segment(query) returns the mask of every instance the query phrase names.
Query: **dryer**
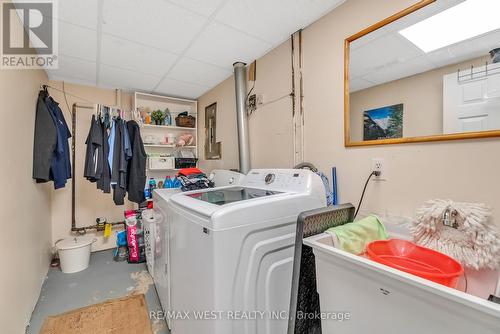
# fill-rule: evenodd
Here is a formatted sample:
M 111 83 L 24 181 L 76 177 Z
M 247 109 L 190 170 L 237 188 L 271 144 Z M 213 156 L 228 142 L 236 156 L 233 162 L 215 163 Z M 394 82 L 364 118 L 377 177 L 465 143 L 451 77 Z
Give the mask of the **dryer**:
M 171 316 L 172 334 L 224 334 L 234 333 L 285 334 L 287 330 L 287 315 L 290 299 L 296 218 L 301 212 L 326 206 L 326 194 L 320 177 L 307 170 L 263 169 L 251 171 L 239 185 L 189 192 L 173 195 L 168 203 L 167 220 L 170 225 L 169 247 L 170 251 L 170 270 Z M 181 311 L 188 312 L 189 316 L 183 319 L 175 316 Z M 212 312 L 208 314 L 198 313 L 203 311 Z

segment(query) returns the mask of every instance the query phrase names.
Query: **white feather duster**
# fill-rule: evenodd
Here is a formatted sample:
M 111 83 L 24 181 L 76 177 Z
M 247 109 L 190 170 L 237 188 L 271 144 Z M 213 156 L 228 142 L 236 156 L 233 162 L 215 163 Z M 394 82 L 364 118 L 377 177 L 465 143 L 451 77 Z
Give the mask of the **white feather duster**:
M 465 266 L 477 270 L 485 268 L 496 269 L 500 268 L 500 231 L 490 220 L 491 210 L 485 204 L 463 203 L 437 199 L 428 201 L 417 211 L 417 215 L 410 230 L 416 243 L 426 247 L 431 248 L 451 256 Z M 454 218 L 457 225 L 457 229 L 443 225 L 443 215 L 447 209 L 454 213 Z

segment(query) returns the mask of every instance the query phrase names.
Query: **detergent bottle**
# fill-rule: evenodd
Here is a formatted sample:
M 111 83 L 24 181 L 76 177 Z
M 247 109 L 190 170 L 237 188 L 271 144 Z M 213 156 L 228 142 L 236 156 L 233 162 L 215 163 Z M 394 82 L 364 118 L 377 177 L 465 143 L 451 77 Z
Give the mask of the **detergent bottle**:
M 164 187 L 167 188 L 173 188 L 173 183 L 171 178 L 169 177 L 171 176 L 167 176 L 165 180 Z
M 154 178 L 150 178 L 149 183 L 149 195 L 151 199 L 153 197 L 153 193 L 154 189 L 158 188 L 157 187 L 157 184 L 155 179 Z
M 180 188 L 182 186 L 180 180 L 176 177 L 174 177 L 173 182 L 173 188 Z

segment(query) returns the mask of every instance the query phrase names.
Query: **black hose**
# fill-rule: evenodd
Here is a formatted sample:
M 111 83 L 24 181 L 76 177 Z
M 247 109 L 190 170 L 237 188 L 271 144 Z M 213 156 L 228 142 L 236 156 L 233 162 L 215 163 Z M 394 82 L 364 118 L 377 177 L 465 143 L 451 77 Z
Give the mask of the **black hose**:
M 308 169 L 317 174 L 318 170 L 312 163 L 307 162 L 303 162 L 301 163 L 300 163 L 295 166 L 294 165 L 294 169 Z

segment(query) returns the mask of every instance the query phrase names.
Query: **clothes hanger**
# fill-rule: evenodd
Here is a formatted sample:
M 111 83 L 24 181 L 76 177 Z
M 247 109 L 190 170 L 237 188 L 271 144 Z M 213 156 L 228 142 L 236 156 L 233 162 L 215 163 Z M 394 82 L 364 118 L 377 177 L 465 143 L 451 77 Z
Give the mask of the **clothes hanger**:
M 48 87 L 47 85 L 41 85 L 40 88 L 41 92 L 43 92 L 45 98 L 49 96 Z

